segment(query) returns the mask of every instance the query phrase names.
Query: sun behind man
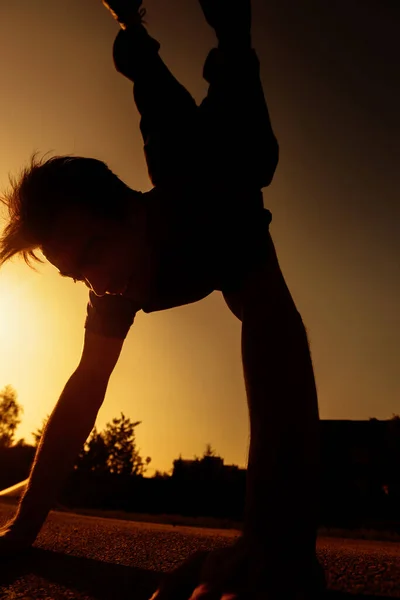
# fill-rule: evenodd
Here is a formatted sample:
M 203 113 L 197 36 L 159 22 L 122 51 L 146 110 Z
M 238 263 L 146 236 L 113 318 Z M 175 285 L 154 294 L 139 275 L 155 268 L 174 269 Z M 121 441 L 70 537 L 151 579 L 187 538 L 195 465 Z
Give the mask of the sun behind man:
M 77 157 L 33 158 L 29 167 L 13 182 L 5 198 L 10 216 L 0 244 L 0 264 L 19 253 L 28 263 L 40 259 L 39 251 L 65 276 L 85 283 L 90 290 L 83 350 L 79 365 L 67 383 L 50 418 L 37 453 L 27 489 L 13 521 L 0 532 L 0 554 L 15 553 L 33 543 L 94 423 L 126 336 L 138 311 L 153 312 L 197 301 L 220 289 L 231 311 L 242 321 L 242 353 L 251 432 L 244 532 L 241 542 L 217 559 L 206 560 L 201 580 L 209 584 L 212 598 L 216 591 L 278 592 L 289 570 L 293 578 L 285 581 L 285 597 L 294 597 L 300 589 L 311 598 L 322 585 L 315 554 L 318 409 L 313 372 L 305 329 L 282 276 L 268 229 L 272 214 L 264 209 L 261 188 L 270 184 L 278 161 L 278 146 L 273 135 L 259 77 L 259 64 L 250 42 L 250 0 L 200 0 L 207 20 L 215 29 L 220 44 L 207 58 L 203 76 L 210 84 L 208 95 L 199 107 L 168 70 L 158 54 L 159 45 L 142 26 L 140 0 L 121 0 L 108 4 L 125 9 L 124 24 L 113 46 L 116 68 L 134 82 L 134 98 L 141 116 L 141 129 L 153 189 L 145 194 L 129 188 L 99 160 Z M 160 598 L 175 597 L 175 592 L 162 591 Z M 289 492 L 298 490 L 295 502 Z

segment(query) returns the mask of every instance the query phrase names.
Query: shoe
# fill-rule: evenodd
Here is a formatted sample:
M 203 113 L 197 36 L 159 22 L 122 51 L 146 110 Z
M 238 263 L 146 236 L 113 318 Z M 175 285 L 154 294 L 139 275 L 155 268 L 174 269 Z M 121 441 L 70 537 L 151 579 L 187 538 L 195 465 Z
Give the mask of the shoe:
M 204 15 L 207 22 L 215 31 L 220 42 L 228 41 L 234 43 L 236 41 L 240 42 L 244 39 L 250 39 L 251 21 L 251 0 L 199 0 Z
M 102 0 L 103 4 L 109 11 L 112 15 L 114 19 L 118 21 L 122 29 L 126 29 L 128 27 L 132 27 L 140 25 L 143 25 L 146 11 L 142 6 L 142 0 Z

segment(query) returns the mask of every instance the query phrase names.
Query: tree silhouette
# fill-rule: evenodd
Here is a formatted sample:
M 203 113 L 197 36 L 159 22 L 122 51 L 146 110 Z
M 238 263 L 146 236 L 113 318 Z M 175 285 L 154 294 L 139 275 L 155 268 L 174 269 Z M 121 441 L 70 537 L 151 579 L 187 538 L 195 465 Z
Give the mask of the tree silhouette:
M 11 385 L 7 385 L 0 393 L 0 447 L 4 448 L 8 448 L 12 446 L 16 429 L 21 422 L 19 417 L 23 410 L 21 405 L 18 404 L 17 399 L 17 393 Z
M 75 465 L 75 470 L 89 471 L 99 473 L 111 473 L 121 475 L 143 475 L 151 460 L 150 456 L 143 460 L 136 448 L 134 432 L 134 428 L 142 422 L 132 422 L 121 412 L 121 417 L 113 419 L 111 423 L 107 423 L 105 428 L 101 433 L 94 428 L 81 451 Z M 37 447 L 44 432 L 49 416 L 48 414 L 38 429 L 32 433 L 35 447 Z
M 137 422 L 132 423 L 122 412 L 121 417 L 113 419 L 111 423 L 107 423 L 106 427 L 102 435 L 109 453 L 107 463 L 110 472 L 115 474 L 124 475 L 130 475 L 135 473 L 139 457 L 135 445 L 135 441 L 134 428 L 141 423 Z
M 108 423 L 103 431 L 99 432 L 94 428 L 79 456 L 75 466 L 75 469 L 100 473 L 109 473 L 119 475 L 132 475 L 136 476 L 143 475 L 152 458 L 148 457 L 143 461 L 136 446 L 134 428 L 142 422 L 133 422 L 121 412 L 121 418 L 113 418 L 112 422 Z
M 215 450 L 213 449 L 212 448 L 211 444 L 207 443 L 209 444 L 206 444 L 206 448 L 203 455 L 203 458 L 208 457 L 214 457 L 215 455 Z
M 153 479 L 162 480 L 166 480 L 171 478 L 171 476 L 169 472 L 164 471 L 156 470 L 154 474 L 153 475 Z

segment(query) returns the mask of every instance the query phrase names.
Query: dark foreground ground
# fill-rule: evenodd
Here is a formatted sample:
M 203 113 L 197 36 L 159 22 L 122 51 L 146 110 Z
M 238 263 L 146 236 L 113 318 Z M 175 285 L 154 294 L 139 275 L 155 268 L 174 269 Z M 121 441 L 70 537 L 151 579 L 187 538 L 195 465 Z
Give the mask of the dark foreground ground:
M 172 569 L 196 550 L 206 550 L 231 544 L 237 536 L 237 532 L 231 531 L 175 527 L 168 525 L 138 523 L 52 512 L 30 555 L 22 559 L 2 562 L 0 566 L 0 600 L 57 600 L 67 598 L 73 600 L 147 600 L 154 591 L 163 573 Z M 329 585 L 328 600 L 349 600 L 356 594 L 363 599 L 374 598 L 400 597 L 400 543 L 330 538 L 320 538 L 318 545 L 319 557 L 327 572 Z M 13 507 L 0 505 L 0 524 L 12 515 Z

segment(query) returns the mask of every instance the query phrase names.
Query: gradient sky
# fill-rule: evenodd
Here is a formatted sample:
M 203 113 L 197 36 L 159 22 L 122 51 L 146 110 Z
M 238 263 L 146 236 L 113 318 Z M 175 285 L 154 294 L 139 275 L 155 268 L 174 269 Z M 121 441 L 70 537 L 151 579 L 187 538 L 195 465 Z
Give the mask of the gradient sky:
M 347 419 L 389 418 L 400 411 L 399 343 L 400 325 L 399 90 L 398 66 L 400 55 L 398 32 L 400 5 L 397 0 L 303 0 L 253 0 L 254 44 L 261 61 L 263 83 L 282 156 L 272 185 L 264 193 L 264 203 L 273 213 L 272 232 L 284 274 L 308 329 L 318 388 L 321 418 Z M 130 84 L 114 71 L 111 50 L 117 27 L 98 0 L 81 1 L 15 0 L 0 4 L 1 91 L 0 96 L 0 187 L 7 187 L 8 173 L 18 172 L 34 151 L 92 156 L 103 160 L 131 187 L 144 191 L 150 189 Z M 142 423 L 135 432 L 143 456 L 152 456 L 152 469 L 170 470 L 174 457 L 201 455 L 208 441 L 227 462 L 245 466 L 248 447 L 248 417 L 240 357 L 240 323 L 230 314 L 218 292 L 199 303 L 150 315 L 139 314 L 127 339 L 97 421 L 98 429 L 121 412 Z M 49 264 L 33 272 L 18 258 L 0 270 L 0 388 L 7 384 L 14 386 L 25 412 L 16 436 L 27 440 L 52 408 L 80 358 L 87 293 L 83 285 L 61 279 Z M 149 31 L 162 42 L 162 57 L 199 102 L 206 92 L 201 66 L 215 39 L 203 18 L 196 0 L 147 0 Z

